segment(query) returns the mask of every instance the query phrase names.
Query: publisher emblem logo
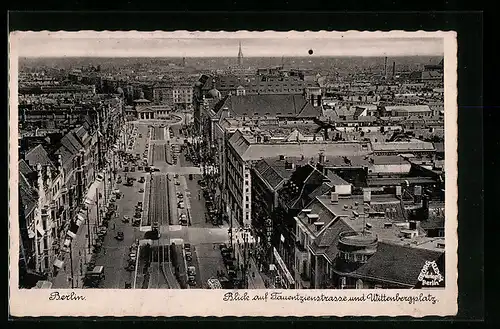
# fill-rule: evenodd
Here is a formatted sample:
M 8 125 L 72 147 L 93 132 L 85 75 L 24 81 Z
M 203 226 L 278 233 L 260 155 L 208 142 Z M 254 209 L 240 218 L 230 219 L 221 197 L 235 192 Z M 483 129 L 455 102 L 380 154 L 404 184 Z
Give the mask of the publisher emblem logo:
M 439 285 L 444 279 L 440 272 L 438 267 L 435 261 L 426 261 L 418 277 L 418 281 L 422 282 L 422 286 L 439 286 Z

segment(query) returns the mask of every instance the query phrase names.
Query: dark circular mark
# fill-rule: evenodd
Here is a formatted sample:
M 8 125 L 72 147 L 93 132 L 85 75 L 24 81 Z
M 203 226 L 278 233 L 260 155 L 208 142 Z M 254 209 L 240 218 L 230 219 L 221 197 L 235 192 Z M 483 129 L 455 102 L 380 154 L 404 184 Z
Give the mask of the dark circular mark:
M 311 48 L 308 52 L 309 55 L 312 55 L 313 54 L 313 50 Z

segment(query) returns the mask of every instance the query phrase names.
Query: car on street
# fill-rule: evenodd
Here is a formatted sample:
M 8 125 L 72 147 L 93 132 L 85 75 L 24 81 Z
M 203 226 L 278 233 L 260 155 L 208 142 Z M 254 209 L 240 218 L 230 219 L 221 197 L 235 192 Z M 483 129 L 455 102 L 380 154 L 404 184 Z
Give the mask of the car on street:
M 183 194 L 179 192 L 177 195 L 178 198 L 182 200 L 184 196 L 183 195 Z
M 124 240 L 124 233 L 120 231 L 116 233 L 115 239 L 116 239 L 120 241 Z
M 139 193 L 143 193 L 144 192 L 144 188 L 140 188 Z
M 185 257 L 187 261 L 192 261 L 192 252 L 190 251 L 186 251 L 185 253 Z
M 179 178 L 179 176 L 180 175 L 176 174 L 175 173 L 174 178 L 178 179 L 176 178 Z
M 188 224 L 187 218 L 185 214 L 181 214 L 183 215 L 180 215 L 179 220 L 179 224 L 183 226 L 187 226 Z
M 124 214 L 123 219 L 122 221 L 125 223 L 128 223 L 130 220 L 130 216 L 126 215 L 125 216 Z
M 175 185 L 179 186 L 180 184 L 180 182 L 176 180 L 175 183 Z
M 180 209 L 184 209 L 184 202 L 183 201 L 179 201 L 178 204 L 178 208 Z
M 196 276 L 196 270 L 195 266 L 188 266 L 187 268 L 187 272 L 188 276 Z
M 139 183 L 144 183 L 145 181 L 145 180 L 144 176 L 141 176 L 140 180 L 139 178 Z

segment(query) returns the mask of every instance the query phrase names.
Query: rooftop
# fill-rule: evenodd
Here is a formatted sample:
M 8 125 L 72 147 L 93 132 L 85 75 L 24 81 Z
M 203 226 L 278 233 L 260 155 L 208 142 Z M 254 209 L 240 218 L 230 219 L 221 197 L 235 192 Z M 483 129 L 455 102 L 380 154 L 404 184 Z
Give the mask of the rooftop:
M 269 95 L 252 95 L 230 96 L 225 98 L 217 104 L 213 111 L 217 113 L 220 109 L 225 109 L 229 110 L 232 116 L 252 117 L 263 116 L 291 117 L 306 118 L 312 118 L 321 116 L 321 107 L 314 107 L 302 95 Z
M 417 140 L 414 140 L 409 142 L 372 142 L 371 144 L 374 152 L 381 151 L 408 151 L 406 152 L 413 151 L 435 151 L 433 144 L 429 142 L 425 142 Z
M 229 143 L 232 147 L 240 156 L 245 161 L 250 161 L 274 157 L 278 154 L 285 154 L 291 157 L 302 157 L 315 160 L 321 151 L 326 157 L 339 156 L 358 156 L 370 153 L 369 147 L 363 147 L 363 144 L 358 142 L 329 142 L 321 141 L 299 142 L 260 143 L 257 143 L 255 136 L 244 134 L 238 130 L 229 138 Z
M 28 164 L 33 168 L 36 168 L 36 165 L 39 164 L 43 166 L 50 166 L 52 170 L 56 168 L 54 164 L 51 160 L 48 153 L 47 152 L 42 145 L 38 145 L 25 154 L 25 159 Z
M 423 112 L 421 113 L 427 112 L 431 112 L 430 106 L 426 105 L 394 105 L 392 106 L 385 106 L 385 109 L 388 111 L 408 112 Z
M 306 207 L 311 210 L 310 214 L 318 214 L 320 221 L 325 223 L 320 231 L 317 232 L 314 224 L 309 224 L 306 217 L 306 213 L 302 212 L 297 216 L 308 229 L 312 233 L 316 236 L 323 234 L 330 226 L 341 220 L 354 232 L 361 232 L 366 230 L 377 235 L 379 241 L 388 242 L 403 246 L 427 249 L 432 250 L 441 250 L 437 245 L 437 241 L 442 241 L 442 238 L 432 238 L 426 237 L 424 231 L 420 230 L 417 236 L 410 239 L 403 237 L 402 231 L 409 228 L 408 224 L 405 220 L 400 200 L 391 195 L 372 195 L 371 204 L 368 206 L 363 203 L 363 196 L 352 196 L 345 198 L 339 196 L 338 203 L 331 204 L 330 195 L 326 194 L 316 198 L 313 202 Z M 367 224 L 370 224 L 370 229 L 367 228 Z
M 263 159 L 257 162 L 254 166 L 254 170 L 258 172 L 263 179 L 274 189 L 278 187 L 281 183 L 290 178 L 295 170 L 296 166 L 301 166 L 309 163 L 305 160 L 297 157 L 293 158 L 288 157 L 285 159 L 280 159 L 280 157 L 274 157 L 272 158 Z M 293 162 L 294 167 L 290 166 Z

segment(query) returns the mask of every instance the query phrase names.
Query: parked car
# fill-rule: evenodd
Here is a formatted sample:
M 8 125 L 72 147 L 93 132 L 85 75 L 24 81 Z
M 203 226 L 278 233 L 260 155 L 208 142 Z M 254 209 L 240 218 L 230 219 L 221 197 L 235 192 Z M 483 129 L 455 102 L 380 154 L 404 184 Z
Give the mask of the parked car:
M 144 192 L 144 188 L 140 188 L 139 193 L 143 193 Z
M 145 180 L 144 176 L 141 176 L 140 180 L 139 178 L 139 183 L 144 183 L 145 181 Z
M 182 214 L 179 218 L 179 224 L 183 226 L 187 226 L 188 224 L 187 218 L 185 214 Z
M 188 266 L 187 268 L 187 272 L 188 276 L 194 276 L 195 278 L 196 274 L 196 270 L 195 266 Z
M 184 202 L 183 201 L 179 201 L 178 204 L 178 208 L 180 209 L 184 209 Z
M 180 184 L 180 183 L 177 179 L 175 182 L 175 185 L 179 186 Z
M 124 215 L 126 216 L 123 216 L 123 220 L 121 220 L 125 223 L 128 223 L 130 221 L 130 217 L 128 215 Z

